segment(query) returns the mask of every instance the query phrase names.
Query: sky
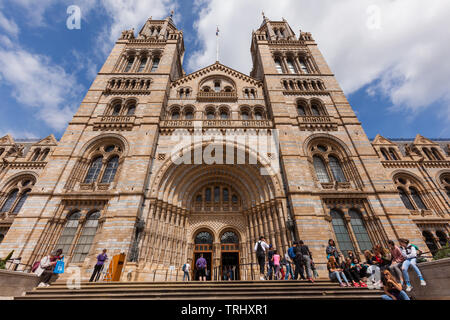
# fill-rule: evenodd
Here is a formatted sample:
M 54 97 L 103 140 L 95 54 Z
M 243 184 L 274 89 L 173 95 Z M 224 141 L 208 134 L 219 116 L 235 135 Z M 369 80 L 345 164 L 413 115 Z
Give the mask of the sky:
M 421 1 L 415 0 L 187 0 L 0 0 L 0 137 L 8 133 L 15 138 L 38 139 L 53 133 L 57 139 L 61 137 L 122 30 L 134 28 L 137 32 L 151 15 L 154 19 L 164 19 L 174 10 L 174 21 L 178 29 L 183 30 L 186 52 L 184 62 L 184 70 L 189 73 L 214 63 L 216 46 L 215 35 L 217 24 L 220 30 L 220 62 L 246 74 L 252 69 L 250 51 L 251 32 L 262 24 L 262 11 L 270 20 L 286 19 L 297 36 L 300 30 L 310 32 L 336 77 L 369 138 L 373 138 L 378 134 L 390 138 L 412 138 L 419 134 L 429 138 L 450 138 L 450 40 L 450 0 Z M 68 20 L 72 23 L 73 5 L 80 9 L 80 28 L 68 28 Z

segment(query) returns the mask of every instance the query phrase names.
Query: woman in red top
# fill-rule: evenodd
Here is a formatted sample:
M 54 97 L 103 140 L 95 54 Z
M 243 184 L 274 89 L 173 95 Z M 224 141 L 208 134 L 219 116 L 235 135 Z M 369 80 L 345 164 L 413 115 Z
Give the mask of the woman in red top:
M 391 240 L 389 240 L 388 243 L 389 248 L 391 253 L 392 259 L 391 263 L 389 267 L 390 272 L 396 277 L 397 281 L 400 281 L 400 284 L 403 286 L 404 281 L 402 272 L 401 270 L 403 262 L 405 259 L 403 256 L 399 247 L 395 245 L 395 243 Z

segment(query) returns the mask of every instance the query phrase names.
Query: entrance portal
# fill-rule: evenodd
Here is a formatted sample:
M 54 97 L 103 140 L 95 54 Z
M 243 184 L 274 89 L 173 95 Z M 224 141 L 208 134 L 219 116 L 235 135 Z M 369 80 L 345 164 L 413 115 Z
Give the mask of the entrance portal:
M 240 279 L 239 268 L 239 252 L 223 252 L 221 256 L 221 265 L 222 269 L 221 278 L 223 280 L 238 280 Z

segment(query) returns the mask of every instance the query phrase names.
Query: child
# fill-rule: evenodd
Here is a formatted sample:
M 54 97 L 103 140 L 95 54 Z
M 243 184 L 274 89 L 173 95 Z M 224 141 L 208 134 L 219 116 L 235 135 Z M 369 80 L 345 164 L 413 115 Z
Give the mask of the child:
M 275 271 L 275 280 L 279 280 L 280 278 L 280 258 L 281 258 L 279 254 L 278 254 L 276 249 L 275 248 L 274 253 L 272 259 Z

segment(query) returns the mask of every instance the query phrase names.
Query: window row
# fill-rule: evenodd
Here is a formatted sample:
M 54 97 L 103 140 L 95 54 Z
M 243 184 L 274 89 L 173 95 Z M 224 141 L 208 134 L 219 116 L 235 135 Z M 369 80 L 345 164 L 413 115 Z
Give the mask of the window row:
M 285 90 L 290 91 L 321 91 L 325 90 L 325 86 L 321 80 L 282 80 L 282 83 Z
M 50 151 L 50 149 L 48 148 L 43 149 L 39 148 L 36 148 L 32 154 L 30 158 L 30 160 L 34 162 L 37 161 L 45 161 Z
M 427 160 L 434 161 L 440 161 L 445 160 L 445 158 L 442 154 L 437 148 L 434 147 L 430 148 L 425 147 L 421 148 L 422 152 L 417 148 L 415 148 L 416 152 L 418 152 L 418 154 L 422 154 Z M 381 155 L 383 156 L 384 160 L 390 161 L 395 160 L 401 160 L 395 148 L 391 147 L 389 148 L 381 147 L 380 150 Z
M 436 230 L 434 231 L 435 235 L 433 235 L 432 231 L 428 230 L 424 230 L 422 233 L 425 243 L 427 246 L 432 255 L 436 254 L 436 253 L 440 248 L 444 247 L 449 244 L 449 239 L 446 235 L 445 231 L 441 230 Z
M 106 113 L 107 115 L 116 116 L 131 116 L 135 114 L 136 108 L 136 101 L 134 100 L 126 101 L 118 100 L 114 100 L 110 105 Z
M 108 81 L 107 90 L 148 90 L 150 89 L 151 79 L 128 79 L 124 78 L 120 79 L 113 78 Z
M 100 215 L 100 211 L 95 211 L 89 214 L 83 223 L 81 219 L 82 215 L 80 211 L 76 211 L 69 215 L 63 229 L 56 246 L 57 249 L 62 249 L 64 255 L 71 256 L 71 262 L 78 263 L 83 262 L 88 255 L 92 246 L 98 228 Z
M 218 119 L 223 120 L 227 120 L 231 119 L 230 109 L 224 106 L 216 107 L 210 106 L 205 109 L 205 112 L 203 118 L 207 120 L 213 120 Z M 258 107 L 251 109 L 247 107 L 242 107 L 240 113 L 240 119 L 243 120 L 263 120 L 267 118 L 263 108 L 262 107 Z M 182 120 L 180 119 L 190 120 L 194 119 L 194 109 L 191 107 L 186 107 L 181 111 L 180 107 L 172 107 L 169 112 L 168 117 L 172 120 Z
M 132 52 L 123 56 L 123 57 L 117 69 L 119 72 L 123 72 L 130 73 L 128 72 L 137 73 L 141 73 L 156 72 L 159 66 L 160 62 L 160 55 L 156 54 L 151 55 L 148 53 L 143 52 L 138 55 Z
M 327 115 L 326 110 L 322 103 L 318 100 L 314 99 L 308 101 L 304 99 L 301 99 L 297 100 L 297 112 L 299 116 L 323 116 Z
M 275 68 L 279 74 L 288 74 L 286 73 L 295 74 L 309 74 L 313 72 L 312 66 L 306 57 L 298 56 L 284 56 L 276 55 L 274 58 Z

